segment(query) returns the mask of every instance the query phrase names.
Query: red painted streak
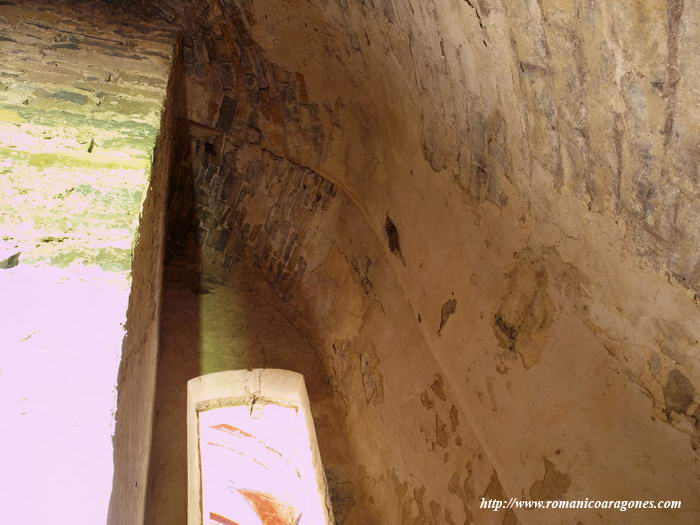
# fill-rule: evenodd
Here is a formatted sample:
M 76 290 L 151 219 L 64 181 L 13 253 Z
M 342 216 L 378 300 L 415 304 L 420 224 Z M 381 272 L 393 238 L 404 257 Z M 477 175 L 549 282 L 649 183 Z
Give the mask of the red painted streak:
M 293 508 L 277 501 L 272 495 L 256 491 L 238 489 L 238 492 L 248 501 L 260 518 L 264 525 L 294 525 L 297 517 L 296 513 Z
M 235 433 L 243 435 L 245 437 L 254 437 L 253 435 L 242 430 L 236 427 L 226 424 L 218 424 L 220 425 L 215 425 L 210 428 L 220 430 L 231 433 Z
M 238 525 L 238 523 L 231 520 L 215 513 L 210 512 L 210 519 L 214 521 L 223 525 Z

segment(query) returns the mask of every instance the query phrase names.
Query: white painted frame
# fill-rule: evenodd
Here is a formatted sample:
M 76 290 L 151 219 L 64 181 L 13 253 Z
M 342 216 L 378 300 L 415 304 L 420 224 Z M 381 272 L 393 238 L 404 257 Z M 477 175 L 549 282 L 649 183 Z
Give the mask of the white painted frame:
M 277 369 L 253 369 L 217 372 L 188 380 L 187 391 L 188 525 L 203 525 L 202 514 L 202 477 L 200 461 L 199 430 L 199 412 L 213 408 L 246 404 L 250 405 L 259 400 L 297 408 L 301 413 L 306 423 L 306 439 L 310 446 L 315 480 L 313 484 L 316 488 L 315 494 L 309 495 L 311 514 L 301 522 L 322 525 L 334 525 L 334 521 L 309 401 L 303 376 L 299 373 Z

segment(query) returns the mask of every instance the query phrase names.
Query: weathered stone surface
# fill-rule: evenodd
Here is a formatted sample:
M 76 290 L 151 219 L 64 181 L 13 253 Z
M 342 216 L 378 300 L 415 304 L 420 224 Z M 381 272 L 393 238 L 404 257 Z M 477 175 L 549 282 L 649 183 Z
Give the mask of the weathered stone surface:
M 150 22 L 137 29 L 137 19 L 94 2 L 71 6 L 61 1 L 0 2 L 0 34 L 13 36 L 0 42 L 0 272 L 3 308 L 0 312 L 0 346 L 3 350 L 0 410 L 2 448 L 13 451 L 3 460 L 3 470 L 9 474 L 0 496 L 4 523 L 39 523 L 48 519 L 63 523 L 141 523 L 148 467 L 159 322 L 160 278 L 169 147 L 166 125 L 155 152 L 176 36 L 173 30 Z
M 422 489 L 432 500 L 453 508 L 452 516 L 473 515 L 496 520 L 490 513 L 479 511 L 475 493 L 454 505 L 444 502 L 444 490 L 453 472 L 462 471 L 467 463 L 486 466 L 480 472 L 492 471 L 469 428 L 456 427 L 457 409 L 446 386 L 440 390 L 439 405 L 412 415 L 405 400 L 418 401 L 423 390 L 428 390 L 438 370 L 427 349 L 412 340 L 417 334 L 413 331 L 402 334 L 402 352 L 394 352 L 396 336 L 387 331 L 378 342 L 372 340 L 387 311 L 392 312 L 392 323 L 414 323 L 414 317 L 394 294 L 398 289 L 381 249 L 372 235 L 367 239 L 362 219 L 344 195 L 340 200 L 335 186 L 304 165 L 318 156 L 304 157 L 305 153 L 316 151 L 321 121 L 319 108 L 309 106 L 303 78 L 272 64 L 256 45 L 249 41 L 244 27 L 237 27 L 235 43 L 245 60 L 231 66 L 231 77 L 242 82 L 223 86 L 228 95 L 208 95 L 206 91 L 189 91 L 189 129 L 183 128 L 175 150 L 179 152 L 170 195 L 170 238 L 174 251 L 187 251 L 193 242 L 199 249 L 204 272 L 236 281 L 251 268 L 261 270 L 289 307 L 288 314 L 322 356 L 335 397 L 345 409 L 346 433 L 354 457 L 353 468 L 341 464 L 332 454 L 324 459 L 335 474 L 331 489 L 343 487 L 336 516 L 340 523 L 394 522 L 408 516 L 414 497 L 400 500 L 384 481 L 389 471 L 406 478 L 440 478 Z M 196 56 L 185 49 L 186 73 L 194 77 L 202 73 L 198 60 L 216 64 L 212 54 Z M 397 433 L 424 453 L 405 460 L 393 443 Z M 387 247 L 402 259 L 398 229 L 387 217 Z M 199 109 L 209 96 L 217 101 L 218 115 L 205 122 Z M 419 389 L 404 386 L 407 361 L 421 377 Z M 356 321 L 348 325 L 346 315 L 361 316 L 364 310 L 373 321 L 366 327 Z M 475 474 L 471 481 L 480 489 L 485 486 L 487 474 Z M 380 462 L 374 458 L 376 445 L 391 451 Z M 159 493 L 170 483 L 155 473 Z M 148 515 L 157 523 L 161 513 L 153 506 Z M 307 302 L 318 290 L 322 290 L 323 299 Z M 161 514 L 172 520 L 172 511 Z M 410 490 L 420 491 L 421 482 Z
M 448 523 L 477 512 L 471 495 L 465 506 L 430 491 L 449 482 L 427 466 L 446 442 L 483 450 L 484 462 L 474 468 L 474 494 L 482 494 L 495 467 L 503 495 L 526 493 L 542 476 L 542 458 L 562 449 L 556 463 L 571 483 L 566 497 L 693 499 L 697 456 L 685 434 L 667 426 L 686 428 L 697 401 L 667 375 L 679 362 L 690 386 L 700 381 L 693 356 L 697 350 L 697 200 L 695 135 L 697 73 L 690 57 L 697 53 L 696 8 L 682 2 L 592 6 L 583 2 L 525 2 L 383 3 L 230 1 L 207 11 L 204 1 L 185 20 L 181 2 L 168 2 L 188 30 L 206 35 L 186 48 L 185 59 L 194 89 L 189 118 L 200 125 L 192 134 L 211 144 L 209 160 L 195 160 L 188 190 L 202 194 L 199 221 L 206 262 L 224 275 L 253 262 L 264 269 L 321 353 L 336 393 L 348 407 L 347 428 L 390 448 L 401 423 L 386 416 L 401 389 L 395 381 L 417 381 L 405 359 L 444 377 L 447 401 L 475 434 L 444 439 L 451 411 L 424 419 L 418 415 L 440 407 L 427 377 L 412 403 L 395 408 L 419 420 L 429 444 L 422 461 L 392 459 L 403 466 L 393 471 L 359 443 L 353 453 L 367 475 L 376 506 L 368 503 L 361 482 L 353 487 L 357 508 L 371 509 L 364 515 L 348 513 L 349 522 L 380 516 L 385 523 L 427 519 L 413 493 L 425 484 L 425 501 L 436 501 Z M 373 423 L 367 396 L 363 340 L 385 338 L 388 324 L 412 335 L 376 345 L 384 395 L 382 423 Z M 285 191 L 305 177 L 287 169 L 288 164 L 333 182 L 333 198 L 310 213 Z M 640 515 L 640 522 L 695 520 L 694 508 L 680 515 Z M 533 512 L 518 517 L 534 523 L 558 522 L 562 514 Z M 473 458 L 449 451 L 458 471 Z M 416 451 L 415 434 L 407 432 L 403 446 Z M 402 297 L 408 315 L 398 314 L 397 297 Z M 421 481 L 408 488 L 408 475 Z M 382 492 L 395 479 L 395 492 Z M 591 450 L 587 442 L 608 444 Z M 674 480 L 672 490 L 658 480 Z M 234 111 L 224 97 L 236 98 Z
M 197 1 L 134 2 L 145 12 L 183 27 L 187 130 L 178 146 L 182 161 L 171 197 L 174 239 L 194 238 L 208 271 L 234 279 L 248 265 L 259 267 L 284 299 L 280 304 L 321 355 L 336 396 L 344 405 L 356 472 L 349 476 L 353 507 L 343 512 L 347 523 L 416 523 L 500 520 L 496 513 L 477 514 L 476 495 L 563 494 L 570 499 L 682 499 L 683 511 L 634 514 L 638 523 L 697 523 L 698 457 L 693 416 L 697 411 L 700 269 L 697 249 L 700 232 L 698 169 L 698 7 L 684 0 L 614 3 L 573 0 L 446 2 Z M 44 103 L 51 119 L 81 104 L 15 88 L 14 75 L 27 74 L 14 64 L 0 76 L 10 98 L 0 111 L 9 123 L 22 123 Z M 111 58 L 139 75 L 149 75 L 130 47 L 114 47 Z M 560 523 L 573 515 L 534 511 L 517 516 L 525 523 Z M 85 41 L 67 35 L 44 53 L 84 53 Z M 140 105 L 114 103 L 129 117 L 143 111 Z M 453 407 L 458 409 L 459 435 L 449 437 Z M 431 388 L 436 374 L 444 378 L 444 400 Z M 32 40 L 12 33 L 6 50 Z M 74 84 L 64 83 L 46 92 L 77 92 Z M 604 514 L 580 519 L 614 522 L 619 515 Z M 62 83 L 75 73 L 72 67 L 61 67 Z M 195 217 L 195 232 L 177 217 Z M 79 91 L 92 102 L 99 91 Z M 83 54 L 85 64 L 97 65 L 93 56 Z M 134 139 L 148 130 L 133 126 Z M 377 360 L 366 353 L 371 341 Z
M 307 2 L 291 17 L 253 1 L 252 33 L 274 60 L 304 74 L 309 100 L 333 111 L 323 160 L 314 167 L 356 203 L 377 237 L 386 239 L 386 216 L 400 226 L 402 258 L 391 265 L 412 308 L 423 317 L 419 327 L 500 477 L 506 494 L 518 495 L 541 479 L 542 457 L 563 450 L 556 463 L 571 482 L 566 498 L 652 493 L 691 501 L 697 488 L 697 454 L 686 434 L 696 404 L 698 323 L 696 270 L 698 218 L 696 130 L 698 70 L 691 58 L 697 51 L 697 7 L 684 1 L 618 5 L 550 1 L 517 3 L 493 2 L 412 5 L 394 3 L 391 20 L 378 7 Z M 689 507 L 682 514 L 639 514 L 643 522 L 694 522 L 697 510 Z M 518 518 L 537 523 L 557 522 L 562 515 L 529 513 Z M 454 290 L 459 312 L 443 324 L 446 300 Z M 306 35 L 304 47 L 279 45 L 302 34 Z M 629 467 L 651 461 L 655 474 Z M 648 359 L 659 354 L 656 373 L 649 373 Z M 529 428 L 527 439 L 514 429 Z

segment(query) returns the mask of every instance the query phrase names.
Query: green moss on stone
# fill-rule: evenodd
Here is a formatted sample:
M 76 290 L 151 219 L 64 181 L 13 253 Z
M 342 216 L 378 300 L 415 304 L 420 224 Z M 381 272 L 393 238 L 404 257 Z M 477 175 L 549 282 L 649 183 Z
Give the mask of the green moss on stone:
M 117 131 L 121 137 L 137 139 L 140 143 L 144 138 L 152 141 L 150 148 L 154 145 L 158 130 L 156 126 L 146 123 L 141 120 L 128 120 L 124 121 L 111 119 L 103 119 L 95 118 L 93 114 L 81 114 L 68 111 L 46 110 L 39 110 L 24 106 L 4 105 L 0 104 L 0 109 L 5 109 L 16 112 L 26 121 L 38 125 L 54 127 L 62 127 L 89 128 L 94 130 Z
M 16 111 L 8 109 L 4 109 L 0 108 L 0 122 L 6 122 L 14 124 L 18 124 L 23 123 L 25 119 Z
M 54 266 L 61 267 L 65 267 L 77 262 L 84 265 L 99 265 L 104 271 L 118 272 L 131 270 L 132 260 L 132 250 L 128 249 L 110 247 L 93 249 L 87 248 L 74 248 L 61 250 L 50 258 L 49 263 Z
M 88 97 L 82 94 L 74 92 L 62 90 L 51 94 L 50 97 L 53 98 L 70 102 L 74 104 L 83 105 L 89 101 Z
M 29 154 L 28 165 L 41 169 L 52 168 L 64 168 L 68 167 L 73 168 L 110 169 L 132 169 L 147 168 L 147 162 L 141 158 L 128 158 L 122 161 L 103 161 L 97 157 L 92 158 L 90 157 L 67 154 L 51 153 Z

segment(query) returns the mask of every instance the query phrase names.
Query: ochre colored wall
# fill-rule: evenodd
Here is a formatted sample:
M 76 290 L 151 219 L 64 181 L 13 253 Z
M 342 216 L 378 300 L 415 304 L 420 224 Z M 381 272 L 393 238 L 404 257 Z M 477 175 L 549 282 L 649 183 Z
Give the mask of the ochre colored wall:
M 427 523 L 515 519 L 511 516 L 474 517 L 480 496 L 500 494 L 538 498 L 683 500 L 682 512 L 638 511 L 624 516 L 641 523 L 696 522 L 698 381 L 697 168 L 697 6 L 680 1 L 592 5 L 584 1 L 474 2 L 227 2 L 189 12 L 188 116 L 210 155 L 194 164 L 191 190 L 202 194 L 193 210 L 201 218 L 200 239 L 209 270 L 233 276 L 251 263 L 261 266 L 324 359 L 337 395 L 348 402 L 347 422 L 360 475 L 354 482 L 356 501 L 345 522 Z M 616 522 L 620 511 L 520 512 L 518 520 L 534 523 Z M 461 436 L 471 451 L 451 452 L 446 464 L 442 444 L 458 441 L 447 420 L 452 404 L 472 437 Z M 445 386 L 445 406 L 436 403 L 430 387 L 438 376 Z M 183 20 L 180 4 L 169 1 L 171 18 Z M 332 182 L 333 196 L 319 190 Z M 315 194 L 328 205 L 314 206 Z
M 234 281 L 260 275 L 278 291 L 278 307 L 320 354 L 336 399 L 343 407 L 354 467 L 329 480 L 339 523 L 617 523 L 620 511 L 496 512 L 478 510 L 480 498 L 683 500 L 682 511 L 630 511 L 622 517 L 638 523 L 697 523 L 698 478 L 698 286 L 698 201 L 699 7 L 686 0 L 593 3 L 582 0 L 291 1 L 223 0 L 132 2 L 147 19 L 159 19 L 183 30 L 185 112 L 171 203 L 172 242 L 194 234 L 206 276 Z M 20 126 L 32 104 L 78 104 L 84 99 L 57 90 L 53 96 L 38 92 L 25 108 L 19 93 L 0 114 L 13 126 Z M 64 53 L 76 43 L 66 39 L 55 52 Z M 196 219 L 191 232 L 177 214 Z

